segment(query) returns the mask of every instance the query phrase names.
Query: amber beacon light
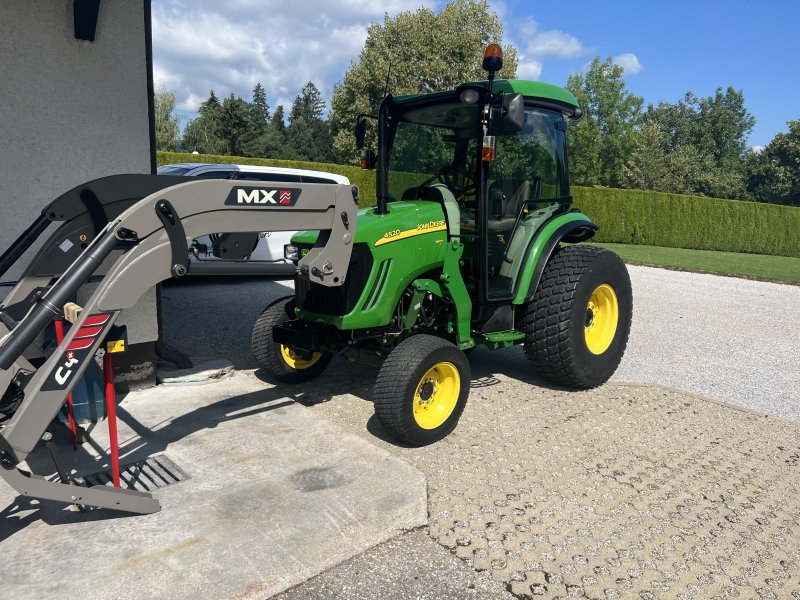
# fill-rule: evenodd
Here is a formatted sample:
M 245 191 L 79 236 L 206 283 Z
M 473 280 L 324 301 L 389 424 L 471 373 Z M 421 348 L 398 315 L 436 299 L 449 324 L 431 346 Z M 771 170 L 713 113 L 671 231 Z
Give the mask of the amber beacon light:
M 493 74 L 495 72 L 501 69 L 503 62 L 503 52 L 501 46 L 497 44 L 489 44 L 484 52 L 483 65 L 483 69 Z

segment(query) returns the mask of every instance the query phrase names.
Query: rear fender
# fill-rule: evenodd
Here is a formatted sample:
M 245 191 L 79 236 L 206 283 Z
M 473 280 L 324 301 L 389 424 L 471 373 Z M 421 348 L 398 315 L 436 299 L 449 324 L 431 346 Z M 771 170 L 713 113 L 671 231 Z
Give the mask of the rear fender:
M 599 228 L 587 216 L 577 211 L 556 216 L 545 224 L 532 240 L 521 272 L 512 303 L 516 305 L 522 304 L 531 300 L 535 292 L 545 267 L 560 241 L 561 242 L 577 243 L 590 239 Z

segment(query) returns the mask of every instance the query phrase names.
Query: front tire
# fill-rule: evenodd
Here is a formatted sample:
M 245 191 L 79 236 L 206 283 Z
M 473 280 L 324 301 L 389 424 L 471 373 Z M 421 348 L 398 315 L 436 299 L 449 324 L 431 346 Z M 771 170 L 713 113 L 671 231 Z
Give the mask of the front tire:
M 377 377 L 374 394 L 375 413 L 382 426 L 396 439 L 413 446 L 424 446 L 443 439 L 455 428 L 464 409 L 468 397 L 471 375 L 469 363 L 463 353 L 451 342 L 431 335 L 419 334 L 402 341 L 389 355 L 384 362 Z
M 524 351 L 531 365 L 540 376 L 553 383 L 577 389 L 589 389 L 603 384 L 613 375 L 623 356 L 629 336 L 632 312 L 632 297 L 630 279 L 625 265 L 615 253 L 597 247 L 580 245 L 560 248 L 547 264 L 533 299 L 526 307 Z
M 332 355 L 327 352 L 306 352 L 275 342 L 273 338 L 273 327 L 294 319 L 295 301 L 293 295 L 276 300 L 264 310 L 255 323 L 252 334 L 251 347 L 257 362 L 274 380 L 283 382 L 296 383 L 308 381 L 320 375 L 331 361 Z

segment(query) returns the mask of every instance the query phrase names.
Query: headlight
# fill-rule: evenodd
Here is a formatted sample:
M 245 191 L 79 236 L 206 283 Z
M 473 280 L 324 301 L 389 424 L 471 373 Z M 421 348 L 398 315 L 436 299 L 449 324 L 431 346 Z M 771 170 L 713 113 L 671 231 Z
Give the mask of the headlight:
M 284 246 L 284 255 L 285 259 L 293 261 L 299 261 L 300 255 L 299 248 L 295 245 L 289 244 Z

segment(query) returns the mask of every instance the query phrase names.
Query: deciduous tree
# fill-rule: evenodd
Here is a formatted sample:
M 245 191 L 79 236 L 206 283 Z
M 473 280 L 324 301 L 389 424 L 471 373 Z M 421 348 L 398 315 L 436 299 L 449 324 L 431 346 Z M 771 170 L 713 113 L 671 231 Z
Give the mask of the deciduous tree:
M 156 146 L 158 150 L 165 151 L 174 151 L 177 145 L 179 130 L 179 123 L 177 115 L 174 114 L 176 99 L 175 92 L 162 87 L 154 93 L 155 128 Z
M 640 122 L 643 99 L 628 91 L 623 76 L 623 68 L 613 63 L 611 57 L 603 61 L 596 56 L 587 71 L 570 75 L 566 86 L 576 97 L 584 113 L 582 119 L 572 125 L 568 136 L 571 178 L 575 184 L 621 187 L 624 180 L 623 167 L 634 150 L 636 131 Z
M 760 154 L 753 153 L 750 159 L 750 173 L 748 179 L 748 188 L 754 199 L 765 202 L 774 202 L 800 206 L 800 120 L 789 120 L 788 125 L 789 131 L 785 133 L 778 133 Z
M 753 127 L 755 120 L 746 109 L 742 92 L 729 87 L 724 91 L 719 87 L 713 96 L 699 98 L 689 91 L 682 100 L 674 104 L 662 102 L 655 106 L 649 106 L 644 116 L 644 122 L 656 124 L 665 135 L 663 150 L 667 157 L 690 148 L 698 163 L 693 178 L 689 183 L 689 193 L 725 198 L 744 198 L 747 194 L 745 184 L 747 149 L 747 138 Z M 671 191 L 683 191 L 683 182 L 678 182 Z
M 447 4 L 438 12 L 422 7 L 413 12 L 402 12 L 393 17 L 386 15 L 382 23 L 374 23 L 368 28 L 366 41 L 357 61 L 353 62 L 341 81 L 334 86 L 330 118 L 335 154 L 338 160 L 345 163 L 352 163 L 357 155 L 352 133 L 357 116 L 362 113 L 376 114 L 386 88 L 393 95 L 436 91 L 454 88 L 464 82 L 485 79 L 487 74 L 481 69 L 483 49 L 490 42 L 501 43 L 503 31 L 500 20 L 485 0 L 455 0 Z M 514 78 L 517 66 L 516 49 L 507 44 L 504 48 L 504 69 L 498 73 L 498 78 Z

